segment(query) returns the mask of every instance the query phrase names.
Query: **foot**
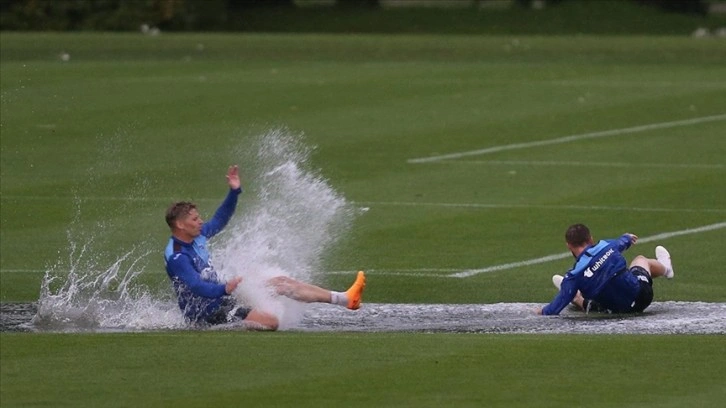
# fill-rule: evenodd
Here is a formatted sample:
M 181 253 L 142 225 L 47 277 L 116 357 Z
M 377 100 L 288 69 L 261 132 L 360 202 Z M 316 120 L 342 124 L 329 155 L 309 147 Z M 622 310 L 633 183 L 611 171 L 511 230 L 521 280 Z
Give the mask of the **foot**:
M 359 271 L 356 278 L 355 282 L 353 284 L 345 293 L 348 299 L 347 307 L 352 310 L 356 310 L 360 308 L 362 298 L 362 294 L 365 287 L 365 275 L 363 271 Z
M 671 260 L 670 253 L 662 246 L 657 246 L 655 249 L 656 260 L 665 266 L 666 271 L 664 275 L 667 279 L 671 279 L 674 277 L 674 273 Z
M 564 277 L 560 275 L 553 275 L 552 277 L 552 281 L 555 287 L 559 290 L 560 290 L 562 281 L 563 281 Z

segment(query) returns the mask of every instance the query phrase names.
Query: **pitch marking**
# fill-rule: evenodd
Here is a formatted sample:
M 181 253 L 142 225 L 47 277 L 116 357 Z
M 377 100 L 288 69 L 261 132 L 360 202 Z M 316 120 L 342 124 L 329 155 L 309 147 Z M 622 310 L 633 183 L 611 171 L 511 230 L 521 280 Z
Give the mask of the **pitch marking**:
M 538 264 L 566 258 L 573 256 L 570 252 L 555 254 L 529 260 L 493 266 L 485 268 L 468 270 L 448 275 L 449 277 L 462 278 L 473 276 L 483 273 L 493 272 Z M 682 230 L 658 234 L 651 236 L 638 239 L 638 243 L 644 243 L 679 236 L 693 234 L 726 228 L 726 221 L 720 223 L 712 224 L 696 228 Z
M 384 271 L 370 270 L 367 272 L 379 275 L 394 276 L 429 277 L 439 277 L 464 278 L 484 273 L 500 271 L 549 262 L 567 258 L 573 256 L 568 252 L 555 254 L 523 261 L 497 265 L 479 269 L 474 269 L 466 270 L 447 275 L 436 274 L 435 272 L 451 272 L 455 269 L 423 269 L 388 271 Z M 638 243 L 644 243 L 671 238 L 678 236 L 687 235 L 716 230 L 726 228 L 726 222 L 721 222 L 700 227 L 663 233 L 647 237 L 642 237 L 638 239 Z M 46 272 L 42 270 L 22 269 L 6 269 L 0 271 L 0 273 L 31 273 Z M 352 271 L 330 271 L 325 274 L 348 274 Z
M 438 163 L 453 164 L 471 164 L 494 165 L 513 165 L 536 166 L 571 166 L 594 167 L 636 168 L 670 168 L 681 169 L 685 168 L 702 169 L 725 169 L 726 165 L 720 164 L 681 164 L 659 163 L 651 163 L 599 162 L 565 161 L 523 161 L 511 160 L 507 161 L 487 160 L 442 160 Z
M 480 269 L 467 270 L 463 271 L 455 269 L 438 269 L 434 268 L 416 269 L 378 270 L 375 269 L 367 270 L 366 273 L 371 275 L 394 276 L 420 277 L 433 278 L 462 278 L 476 275 L 482 273 L 493 272 L 548 262 L 572 257 L 572 253 L 566 252 L 567 253 L 554 254 L 529 260 L 498 265 L 493 266 Z M 726 222 L 722 222 L 701 227 L 659 234 L 648 237 L 639 238 L 638 242 L 643 243 L 670 238 L 676 236 L 692 234 L 726 228 Z M 337 275 L 349 275 L 355 271 L 332 271 L 326 272 L 326 274 Z M 441 274 L 446 272 L 451 274 Z
M 705 123 L 708 122 L 726 120 L 726 114 L 716 115 L 677 121 L 657 123 L 625 128 L 571 135 L 554 139 L 530 142 L 496 146 L 488 148 L 462 152 L 419 158 L 409 159 L 407 163 L 426 163 L 435 162 L 448 159 L 456 159 L 464 157 L 475 156 L 503 151 L 519 149 L 565 143 L 581 140 L 620 135 L 639 132 Z

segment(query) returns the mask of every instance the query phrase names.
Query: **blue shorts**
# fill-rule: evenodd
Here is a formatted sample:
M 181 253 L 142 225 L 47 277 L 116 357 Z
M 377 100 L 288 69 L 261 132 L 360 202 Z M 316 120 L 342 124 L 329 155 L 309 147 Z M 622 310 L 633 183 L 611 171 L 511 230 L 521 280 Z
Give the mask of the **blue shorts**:
M 633 275 L 638 279 L 640 286 L 640 290 L 629 312 L 634 313 L 638 313 L 644 311 L 652 302 L 654 295 L 652 287 L 653 281 L 651 275 L 643 268 L 639 266 L 635 266 L 629 269 L 629 273 Z
M 613 310 L 593 300 L 586 299 L 583 303 L 583 307 L 586 312 L 592 311 L 610 313 L 639 313 L 644 311 L 652 302 L 654 295 L 652 287 L 653 282 L 651 277 L 647 270 L 639 266 L 635 266 L 626 271 L 636 277 L 639 283 L 640 287 L 639 291 L 630 307 L 624 310 Z
M 244 320 L 250 312 L 251 308 L 238 306 L 234 300 L 228 297 L 223 300 L 219 308 L 216 312 L 205 319 L 205 322 L 213 325 L 227 323 L 240 320 Z

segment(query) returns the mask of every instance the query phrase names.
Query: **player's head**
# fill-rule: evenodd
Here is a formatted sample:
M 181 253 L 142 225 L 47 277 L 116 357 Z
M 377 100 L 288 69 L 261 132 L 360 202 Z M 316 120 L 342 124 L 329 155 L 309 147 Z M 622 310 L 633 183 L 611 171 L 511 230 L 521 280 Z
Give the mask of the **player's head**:
M 192 210 L 197 208 L 195 204 L 190 202 L 183 201 L 174 203 L 168 207 L 165 218 L 167 223 L 171 229 L 175 228 L 175 222 L 187 216 Z
M 580 254 L 575 252 L 577 248 L 583 248 L 593 243 L 593 241 L 590 230 L 586 225 L 582 224 L 574 224 L 569 226 L 565 234 L 565 238 L 568 248 L 572 251 L 575 256 Z
M 194 203 L 183 201 L 172 204 L 166 211 L 166 221 L 172 231 L 176 235 L 181 234 L 184 238 L 193 239 L 201 233 L 201 229 L 203 222 Z

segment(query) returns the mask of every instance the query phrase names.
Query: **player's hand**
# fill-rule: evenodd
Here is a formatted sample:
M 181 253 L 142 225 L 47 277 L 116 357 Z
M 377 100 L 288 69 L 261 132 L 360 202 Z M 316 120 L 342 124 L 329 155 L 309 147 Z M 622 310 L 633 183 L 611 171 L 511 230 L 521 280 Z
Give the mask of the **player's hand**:
M 535 314 L 540 315 L 542 315 L 542 308 L 537 308 L 534 310 Z
M 234 165 L 228 168 L 228 171 L 226 176 L 228 184 L 231 190 L 235 190 L 241 187 L 241 182 L 240 180 L 238 166 Z
M 233 293 L 234 291 L 242 280 L 242 277 L 235 277 L 226 283 L 225 287 L 225 291 L 228 295 Z
M 632 242 L 632 244 L 634 244 L 636 243 L 638 239 L 637 235 L 629 233 L 626 233 L 630 238 Z

